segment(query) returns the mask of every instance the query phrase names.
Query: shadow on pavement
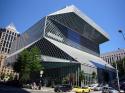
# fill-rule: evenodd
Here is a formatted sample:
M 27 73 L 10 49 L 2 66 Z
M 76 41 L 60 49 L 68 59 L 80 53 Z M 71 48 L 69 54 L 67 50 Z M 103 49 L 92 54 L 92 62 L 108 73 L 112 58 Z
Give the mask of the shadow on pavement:
M 20 86 L 19 83 L 16 81 L 12 81 L 14 82 L 10 82 L 4 83 L 5 82 L 0 82 L 0 93 L 31 93 L 21 88 L 21 84 Z
M 4 86 L 6 87 L 0 87 L 0 93 L 31 93 L 21 88 L 19 88 Z

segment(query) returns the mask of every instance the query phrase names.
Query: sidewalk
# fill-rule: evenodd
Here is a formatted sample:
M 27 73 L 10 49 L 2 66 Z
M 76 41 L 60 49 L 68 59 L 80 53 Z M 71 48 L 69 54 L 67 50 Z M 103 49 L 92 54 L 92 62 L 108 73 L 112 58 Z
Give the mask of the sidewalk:
M 7 86 L 2 86 L 4 87 L 0 87 L 0 93 L 10 93 L 8 92 L 13 93 L 55 93 L 54 90 L 54 88 L 46 87 L 42 87 L 41 90 L 36 90 L 25 88 L 19 88 Z M 64 93 L 75 93 L 73 92 L 61 92 Z
M 42 87 L 41 90 L 36 90 L 24 88 L 23 89 L 30 92 L 31 91 L 53 91 L 54 93 L 54 88 L 46 87 Z
M 38 91 L 45 92 L 49 92 L 47 93 L 51 92 L 49 93 L 55 93 L 54 90 L 54 88 L 46 87 L 42 87 L 41 90 L 37 90 L 22 88 L 25 90 L 29 92 L 40 92 Z M 76 93 L 74 92 L 60 92 L 63 93 Z

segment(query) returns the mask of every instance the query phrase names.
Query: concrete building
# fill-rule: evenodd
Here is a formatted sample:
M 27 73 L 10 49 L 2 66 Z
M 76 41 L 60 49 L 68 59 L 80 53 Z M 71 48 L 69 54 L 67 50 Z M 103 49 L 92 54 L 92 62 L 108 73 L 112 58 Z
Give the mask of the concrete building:
M 0 28 L 0 73 L 4 73 L 2 72 L 6 71 L 5 68 L 7 68 L 2 66 L 4 66 L 4 62 L 6 58 L 6 57 L 9 52 L 10 51 L 12 42 L 16 39 L 19 33 L 17 32 L 15 26 L 12 24 L 9 25 L 5 28 Z M 8 71 L 9 68 L 6 70 Z M 10 73 L 11 71 L 12 70 L 9 71 Z
M 113 65 L 112 64 L 112 62 L 114 62 L 122 60 L 124 57 L 125 59 L 125 49 L 118 49 L 118 50 L 106 53 L 100 55 L 101 58 L 109 64 Z
M 99 45 L 109 40 L 108 35 L 106 32 L 93 21 L 78 9 L 74 6 L 72 5 L 67 7 L 56 12 L 50 14 L 46 16 L 39 21 L 27 30 L 13 43 L 12 48 L 7 60 L 8 63 L 12 63 L 16 61 L 17 58 L 19 53 L 25 49 L 30 49 L 30 48 L 35 46 L 39 48 L 41 53 L 41 62 L 45 69 L 44 70 L 43 78 L 47 80 L 48 84 L 49 83 L 53 80 L 56 84 L 58 83 L 62 83 L 63 78 L 69 77 L 69 81 L 74 85 L 79 85 L 80 80 L 79 77 L 79 73 L 80 71 L 84 71 L 85 79 L 83 83 L 84 84 L 86 85 L 92 83 L 92 73 L 94 72 L 97 74 L 98 82 L 102 83 L 101 82 L 105 81 L 104 73 L 106 72 L 108 74 L 107 76 L 110 82 L 113 78 L 112 73 L 114 73 L 113 70 L 114 68 L 110 65 L 100 58 L 100 54 Z
M 17 38 L 18 32 L 16 30 L 15 26 L 12 24 L 9 25 L 5 28 L 0 28 L 0 53 L 4 54 L 2 53 L 7 54 L 8 54 L 10 50 L 12 42 Z

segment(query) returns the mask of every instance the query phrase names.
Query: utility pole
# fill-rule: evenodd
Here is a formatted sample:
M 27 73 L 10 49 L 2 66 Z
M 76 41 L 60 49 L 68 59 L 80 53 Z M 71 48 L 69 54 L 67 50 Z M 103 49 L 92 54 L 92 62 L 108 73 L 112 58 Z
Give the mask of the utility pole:
M 79 78 L 80 74 L 79 76 L 80 72 L 79 74 L 80 70 L 78 65 L 78 86 L 80 86 L 79 83 L 80 82 Z
M 119 33 L 123 35 L 122 36 L 125 42 L 125 35 L 122 30 L 118 30 Z M 125 74 L 125 62 L 123 58 L 123 68 Z
M 120 87 L 119 78 L 117 65 L 116 59 L 116 55 L 114 59 L 114 60 L 116 72 L 116 76 L 117 80 L 118 89 L 120 92 Z
M 125 35 L 122 30 L 118 30 L 118 32 L 122 34 L 124 41 L 125 39 Z

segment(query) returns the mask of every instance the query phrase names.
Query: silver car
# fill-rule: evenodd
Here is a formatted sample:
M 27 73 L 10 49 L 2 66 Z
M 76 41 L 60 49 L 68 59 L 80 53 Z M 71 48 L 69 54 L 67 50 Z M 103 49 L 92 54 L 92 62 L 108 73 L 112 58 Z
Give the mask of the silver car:
M 99 85 L 95 87 L 94 90 L 95 91 L 101 91 L 103 87 L 102 85 Z
M 120 92 L 116 90 L 111 87 L 103 87 L 102 89 L 102 93 L 118 93 Z

